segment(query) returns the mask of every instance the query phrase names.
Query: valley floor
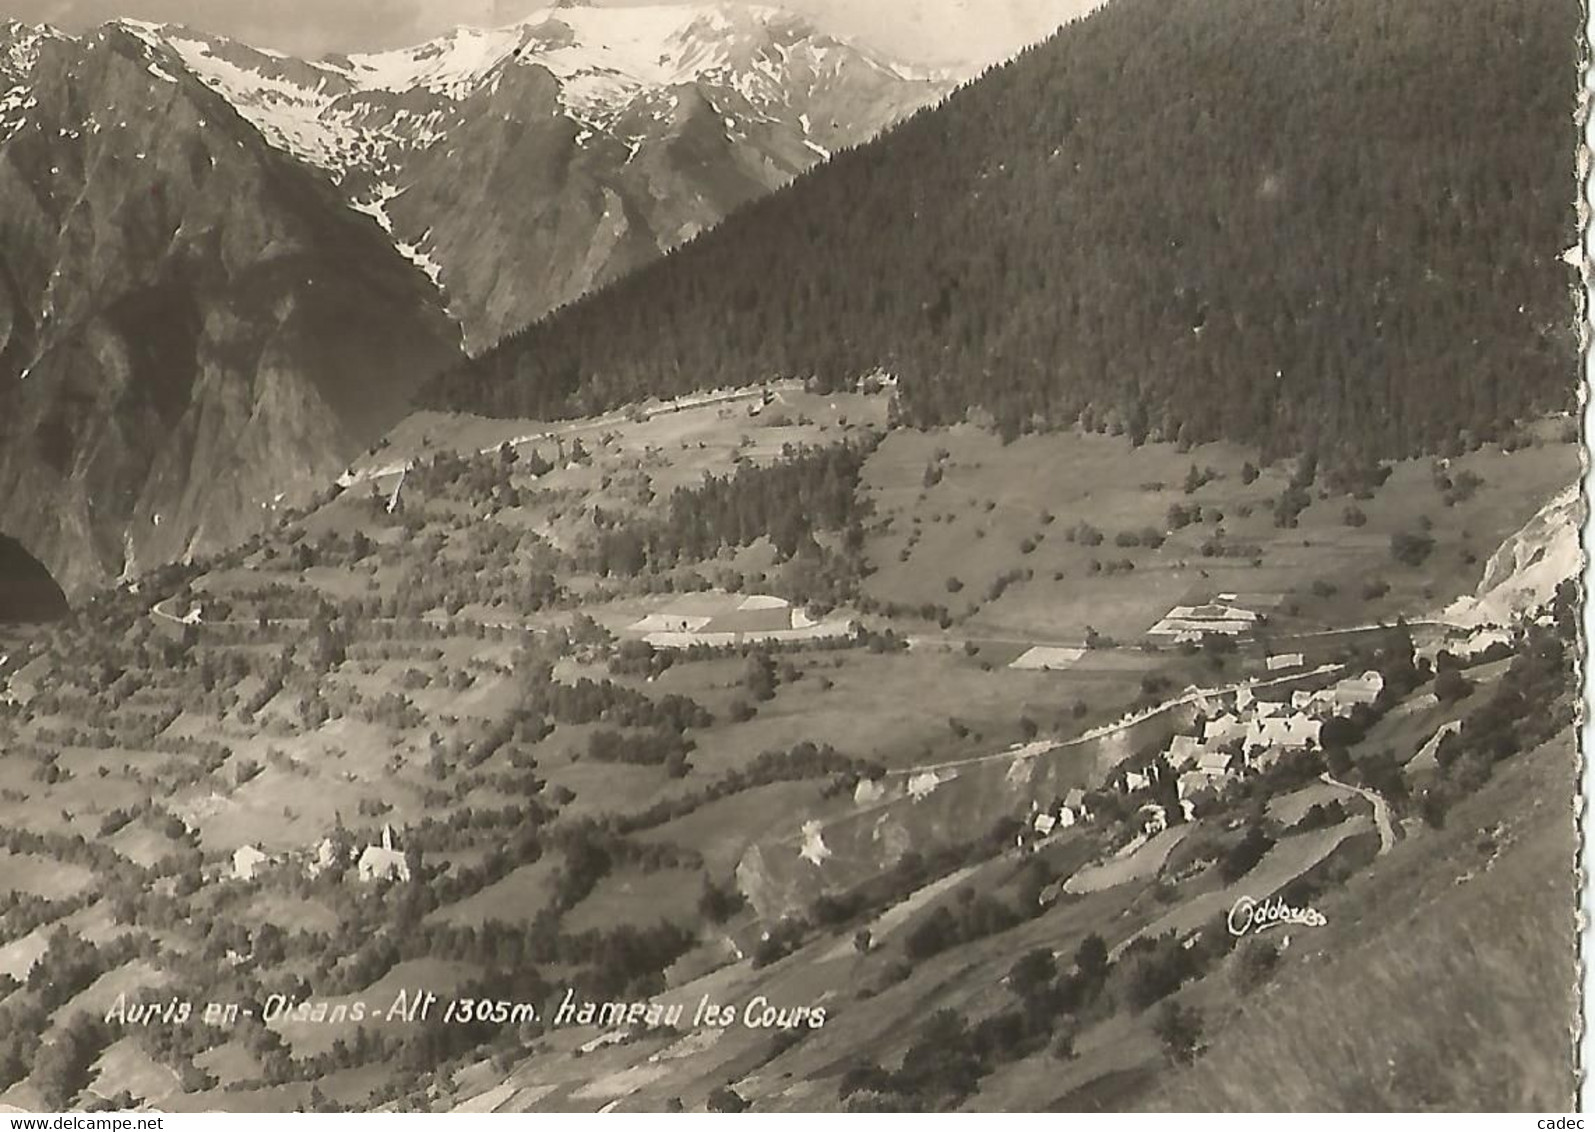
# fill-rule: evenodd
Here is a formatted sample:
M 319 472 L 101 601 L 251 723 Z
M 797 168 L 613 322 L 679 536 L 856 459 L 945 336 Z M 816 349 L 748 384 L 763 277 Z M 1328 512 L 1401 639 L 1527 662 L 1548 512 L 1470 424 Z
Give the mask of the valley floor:
M 1570 1090 L 1573 742 L 1566 595 L 1539 592 L 1497 553 L 1577 471 L 1577 449 L 1544 435 L 1515 449 L 1391 465 L 1381 487 L 1349 489 L 1324 474 L 1295 514 L 1278 509 L 1300 469 L 1252 466 L 1240 448 L 1142 445 L 1095 433 L 1001 439 L 968 427 L 925 433 L 886 428 L 886 398 L 776 387 L 561 426 L 430 417 L 270 534 L 215 559 L 155 572 L 0 653 L 0 1104 L 210 1110 L 315 1107 L 531 1110 L 1560 1107 Z M 364 1024 L 356 1017 L 413 990 L 503 1007 L 474 1025 Z M 109 1012 L 118 998 L 240 1005 L 240 1016 L 132 1031 Z M 1236 939 L 1226 923 L 1238 900 L 1310 904 L 1328 922 Z M 1442 613 L 1489 577 L 1525 614 L 1494 630 L 1452 625 Z M 673 1024 L 558 1022 L 566 992 L 586 1001 L 679 1007 Z M 264 1009 L 275 994 L 306 1004 L 299 1013 Z

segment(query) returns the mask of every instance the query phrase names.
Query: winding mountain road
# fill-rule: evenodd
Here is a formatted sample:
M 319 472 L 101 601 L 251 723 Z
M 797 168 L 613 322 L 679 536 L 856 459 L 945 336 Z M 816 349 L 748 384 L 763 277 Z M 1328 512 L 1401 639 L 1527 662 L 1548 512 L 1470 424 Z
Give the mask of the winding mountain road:
M 537 433 L 509 438 L 479 449 L 475 455 L 487 456 L 499 451 L 506 445 L 517 450 L 526 445 L 638 421 L 649 421 L 659 417 L 690 410 L 756 400 L 762 402 L 766 392 L 764 386 L 756 389 L 741 389 L 708 394 L 700 397 L 686 398 L 656 406 L 624 408 L 598 417 L 585 418 Z M 338 486 L 346 489 L 362 483 L 410 472 L 423 458 L 419 454 L 409 459 L 375 468 L 346 470 L 336 481 Z M 769 389 L 778 399 L 791 383 L 772 383 Z
M 549 631 L 548 626 L 515 621 L 493 620 L 480 621 L 425 615 L 418 618 L 364 618 L 361 623 L 374 624 L 400 624 L 419 620 L 442 627 L 467 628 L 544 633 Z M 192 626 L 209 628 L 224 627 L 252 627 L 259 624 L 255 618 L 214 620 L 192 615 L 180 617 L 162 608 L 176 598 L 166 598 L 150 607 L 152 616 L 181 627 Z M 271 618 L 268 622 L 269 627 L 288 627 L 309 625 L 309 618 Z
M 1376 827 L 1380 838 L 1380 846 L 1379 855 L 1386 855 L 1395 844 L 1397 839 L 1395 825 L 1389 804 L 1378 792 L 1339 781 L 1326 772 L 1321 777 L 1321 781 L 1336 788 L 1362 797 L 1372 805 Z
M 1036 756 L 1098 740 L 1126 730 L 1173 709 L 1210 696 L 1220 696 L 1244 689 L 1257 690 L 1309 677 L 1341 672 L 1345 666 L 1335 664 L 1327 664 L 1311 670 L 1303 670 L 1264 680 L 1248 680 L 1212 688 L 1191 689 L 1174 698 L 1092 729 L 1073 739 L 1057 742 L 1040 741 L 979 756 L 886 771 L 886 777 L 911 776 L 933 771 L 959 769 L 1017 757 Z

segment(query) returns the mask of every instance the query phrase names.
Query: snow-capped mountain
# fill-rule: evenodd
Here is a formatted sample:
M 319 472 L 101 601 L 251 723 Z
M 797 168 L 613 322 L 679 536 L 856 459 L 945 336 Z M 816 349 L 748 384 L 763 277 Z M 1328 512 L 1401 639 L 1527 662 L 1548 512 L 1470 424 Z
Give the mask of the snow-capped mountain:
M 223 98 L 273 146 L 329 176 L 353 207 L 372 216 L 400 251 L 442 288 L 471 345 L 484 345 L 717 223 L 729 210 L 778 186 L 839 148 L 865 140 L 898 117 L 944 93 L 949 82 L 828 36 L 778 8 L 683 4 L 630 8 L 552 7 L 505 28 L 463 28 L 417 47 L 306 62 L 179 27 L 122 22 L 149 47 L 151 66 L 190 74 Z
M 481 346 L 659 255 L 844 146 L 852 145 L 948 88 L 942 79 L 897 66 L 776 10 L 708 5 L 605 9 L 560 5 L 504 29 L 464 29 L 408 50 L 305 61 L 180 27 L 117 20 L 81 37 L 0 21 L 0 529 L 21 539 L 71 593 L 236 539 L 258 528 L 281 497 L 323 482 L 400 417 L 416 384 L 457 357 L 461 341 Z
M 794 10 L 839 33 L 866 43 L 887 44 L 910 59 L 937 60 L 960 75 L 972 78 L 989 67 L 1051 36 L 1059 27 L 1101 6 L 1106 0 L 891 0 L 885 3 L 856 0 L 782 0 Z

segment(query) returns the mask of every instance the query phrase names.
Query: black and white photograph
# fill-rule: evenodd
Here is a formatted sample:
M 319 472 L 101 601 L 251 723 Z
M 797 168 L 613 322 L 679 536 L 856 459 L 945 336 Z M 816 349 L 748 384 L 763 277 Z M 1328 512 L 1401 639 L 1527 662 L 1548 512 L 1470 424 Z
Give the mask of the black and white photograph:
M 1585 689 L 1587 12 L 1566 0 L 0 0 L 0 1120 L 11 1128 L 154 1130 L 235 1114 L 966 1113 L 1346 1113 L 1582 1112 Z

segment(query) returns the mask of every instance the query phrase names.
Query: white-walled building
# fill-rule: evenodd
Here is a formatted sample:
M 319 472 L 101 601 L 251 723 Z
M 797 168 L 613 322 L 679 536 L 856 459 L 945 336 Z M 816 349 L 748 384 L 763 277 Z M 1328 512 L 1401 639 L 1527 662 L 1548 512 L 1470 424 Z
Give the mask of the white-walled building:
M 271 857 L 257 846 L 247 845 L 235 850 L 232 861 L 232 874 L 235 879 L 246 881 L 254 879 L 263 868 L 271 863 Z
M 1384 689 L 1384 679 L 1381 673 L 1370 670 L 1359 676 L 1340 681 L 1328 690 L 1330 701 L 1338 711 L 1347 711 L 1354 706 L 1374 704 Z
M 357 875 L 362 882 L 389 880 L 409 881 L 411 877 L 409 866 L 404 853 L 396 847 L 391 825 L 384 824 L 381 844 L 365 847 L 357 861 Z

